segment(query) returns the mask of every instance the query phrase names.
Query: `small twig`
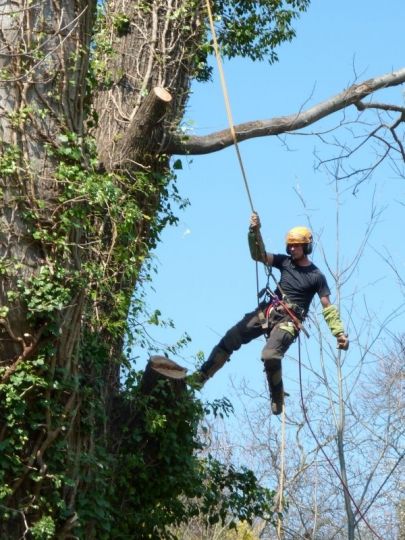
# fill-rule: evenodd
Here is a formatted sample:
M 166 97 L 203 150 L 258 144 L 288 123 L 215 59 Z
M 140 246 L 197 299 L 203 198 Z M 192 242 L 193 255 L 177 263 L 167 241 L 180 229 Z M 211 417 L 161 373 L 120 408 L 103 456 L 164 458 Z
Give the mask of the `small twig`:
M 19 364 L 33 355 L 36 349 L 39 340 L 47 324 L 42 327 L 34 338 L 30 334 L 26 333 L 23 338 L 14 336 L 8 324 L 4 319 L 0 319 L 0 323 L 3 324 L 6 328 L 13 340 L 14 341 L 22 344 L 23 348 L 22 352 L 5 371 L 1 379 L 1 385 L 8 381 L 11 376 L 16 370 Z
M 355 105 L 358 110 L 362 111 L 366 109 L 378 109 L 387 111 L 400 112 L 405 115 L 405 107 L 403 107 L 395 105 L 380 103 L 363 103 L 362 101 L 358 101 Z

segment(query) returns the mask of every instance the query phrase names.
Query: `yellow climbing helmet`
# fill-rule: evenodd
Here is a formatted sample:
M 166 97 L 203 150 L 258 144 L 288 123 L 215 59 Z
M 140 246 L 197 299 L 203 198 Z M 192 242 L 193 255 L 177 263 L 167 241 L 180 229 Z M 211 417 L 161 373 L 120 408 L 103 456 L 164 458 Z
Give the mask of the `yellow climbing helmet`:
M 309 255 L 312 251 L 312 246 L 313 238 L 312 233 L 310 229 L 304 226 L 298 226 L 293 228 L 288 231 L 285 239 L 287 248 L 287 253 L 289 253 L 288 245 L 299 244 L 304 245 L 304 253 Z

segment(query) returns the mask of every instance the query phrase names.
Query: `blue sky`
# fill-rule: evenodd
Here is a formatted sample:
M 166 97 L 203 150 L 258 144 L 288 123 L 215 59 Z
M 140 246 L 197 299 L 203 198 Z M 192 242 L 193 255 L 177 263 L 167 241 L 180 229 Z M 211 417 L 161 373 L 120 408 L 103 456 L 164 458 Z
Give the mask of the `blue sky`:
M 179 226 L 166 230 L 154 255 L 159 271 L 147 298 L 149 307 L 158 308 L 176 323 L 176 331 L 152 329 L 153 335 L 160 341 L 171 343 L 185 331 L 192 337 L 192 343 L 177 360 L 192 372 L 196 353 L 201 350 L 207 355 L 226 330 L 256 305 L 255 266 L 249 255 L 246 238 L 250 209 L 234 147 L 209 155 L 182 159 L 184 169 L 178 173 L 178 185 L 181 195 L 189 199 L 192 205 L 181 212 Z M 315 0 L 296 25 L 297 38 L 279 49 L 279 62 L 273 66 L 238 60 L 224 63 L 232 110 L 235 123 L 291 114 L 336 94 L 354 82 L 356 78 L 360 81 L 403 67 L 405 4 L 402 0 L 388 0 L 384 3 L 366 0 L 336 2 Z M 291 135 L 286 138 L 260 138 L 242 143 L 240 147 L 255 207 L 262 219 L 262 232 L 268 251 L 283 253 L 285 232 L 293 226 L 306 223 L 309 215 L 315 236 L 319 241 L 312 259 L 326 274 L 335 300 L 334 282 L 327 270 L 319 247 L 321 242 L 331 268 L 336 266 L 336 199 L 333 178 L 323 169 L 315 170 L 315 151 L 333 155 L 316 136 Z M 404 181 L 388 165 L 379 168 L 354 197 L 350 184 L 341 184 L 340 207 L 340 264 L 342 268 L 355 258 L 370 218 L 372 199 L 377 207 L 384 210 L 363 254 L 358 268 L 342 291 L 342 314 L 351 334 L 351 324 L 362 325 L 366 308 L 382 319 L 394 308 L 403 305 L 403 294 L 394 275 L 382 260 L 380 253 L 389 254 L 404 277 L 405 258 L 403 249 L 404 201 Z M 237 385 L 242 379 L 256 389 L 265 391 L 265 380 L 260 359 L 264 339 L 258 339 L 234 354 L 231 361 L 203 388 L 202 396 L 210 400 L 230 394 L 230 377 Z M 196 134 L 205 134 L 228 127 L 217 71 L 215 69 L 213 83 L 195 85 L 183 122 Z M 399 87 L 376 95 L 376 99 L 404 105 L 404 88 Z M 294 387 L 298 377 L 296 363 L 286 357 L 283 367 L 287 387 Z M 310 128 L 307 132 L 328 129 L 338 124 L 343 115 L 337 114 Z M 361 166 L 372 155 L 370 145 L 366 154 L 351 163 Z M 147 352 L 135 351 L 139 356 L 137 367 L 142 368 L 147 360 Z M 395 332 L 403 329 L 400 317 L 393 320 L 389 328 Z M 354 363 L 360 351 L 354 342 L 349 353 Z M 313 336 L 306 345 L 310 354 L 317 354 Z M 351 134 L 347 128 L 339 133 L 347 141 L 353 141 Z M 383 350 L 388 338 L 385 333 L 377 347 Z M 292 358 L 297 355 L 297 347 L 294 343 L 289 352 Z M 321 321 L 325 336 L 330 335 L 326 325 Z M 297 192 L 301 194 L 307 205 L 306 211 Z M 312 311 L 321 312 L 315 302 Z

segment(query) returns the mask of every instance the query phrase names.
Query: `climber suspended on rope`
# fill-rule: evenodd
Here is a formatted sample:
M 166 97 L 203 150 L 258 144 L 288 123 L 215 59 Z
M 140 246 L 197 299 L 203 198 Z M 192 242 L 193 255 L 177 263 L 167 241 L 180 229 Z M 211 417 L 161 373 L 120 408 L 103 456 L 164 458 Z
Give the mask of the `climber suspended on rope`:
M 312 251 L 312 232 L 306 227 L 295 227 L 286 234 L 286 247 L 287 255 L 266 253 L 260 230 L 261 226 L 259 215 L 254 211 L 251 216 L 248 237 L 250 252 L 253 259 L 264 264 L 269 268 L 274 267 L 280 271 L 280 277 L 274 293 L 267 287 L 265 291 L 265 298 L 260 301 L 258 307 L 244 316 L 237 324 L 230 328 L 212 351 L 195 376 L 195 381 L 201 386 L 219 370 L 230 358 L 231 354 L 245 344 L 262 335 L 266 336 L 266 344 L 261 352 L 270 392 L 272 413 L 277 415 L 282 412 L 285 393 L 283 387 L 281 361 L 290 346 L 303 328 L 303 322 L 307 314 L 313 297 L 318 294 L 323 310 L 323 316 L 330 330 L 337 340 L 337 349 L 348 350 L 349 341 L 344 329 L 337 307 L 330 302 L 330 291 L 325 276 L 308 258 Z

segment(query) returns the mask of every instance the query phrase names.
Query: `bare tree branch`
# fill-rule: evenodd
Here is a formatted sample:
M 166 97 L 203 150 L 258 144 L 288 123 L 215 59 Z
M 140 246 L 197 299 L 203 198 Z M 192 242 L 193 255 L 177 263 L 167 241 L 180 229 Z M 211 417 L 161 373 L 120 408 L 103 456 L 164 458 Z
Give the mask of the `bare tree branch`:
M 360 109 L 366 107 L 360 101 L 378 90 L 399 85 L 405 83 L 405 67 L 396 71 L 370 79 L 359 84 L 355 84 L 338 94 L 304 111 L 267 120 L 260 120 L 243 123 L 235 126 L 235 132 L 239 142 L 258 137 L 277 135 L 302 129 L 333 113 L 353 105 Z M 221 150 L 233 144 L 231 131 L 227 129 L 204 136 L 177 136 L 172 138 L 165 149 L 167 153 L 182 155 L 187 154 L 194 155 L 210 153 Z M 385 105 L 385 110 L 393 110 L 391 105 Z M 380 103 L 377 108 L 382 108 Z

